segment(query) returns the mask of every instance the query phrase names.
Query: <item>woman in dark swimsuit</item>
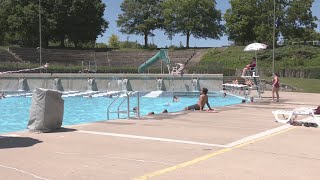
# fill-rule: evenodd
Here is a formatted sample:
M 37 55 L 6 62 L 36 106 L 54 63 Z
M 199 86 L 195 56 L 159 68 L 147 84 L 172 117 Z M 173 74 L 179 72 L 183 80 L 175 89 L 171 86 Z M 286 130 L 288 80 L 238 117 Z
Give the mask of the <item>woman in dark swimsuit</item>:
M 276 93 L 277 99 L 276 103 L 277 102 L 279 102 L 279 91 L 280 87 L 279 74 L 275 73 L 274 76 L 273 80 L 272 81 L 272 101 L 274 101 L 274 93 Z

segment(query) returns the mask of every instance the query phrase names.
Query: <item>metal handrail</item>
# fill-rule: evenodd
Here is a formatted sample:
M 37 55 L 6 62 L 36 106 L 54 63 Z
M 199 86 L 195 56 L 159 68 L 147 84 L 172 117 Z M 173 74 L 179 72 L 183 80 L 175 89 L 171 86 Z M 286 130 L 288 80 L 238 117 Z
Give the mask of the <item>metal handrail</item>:
M 107 118 L 109 121 L 109 118 L 110 108 L 113 104 L 120 96 L 120 94 L 117 96 L 116 97 L 108 107 L 107 110 Z
M 120 107 L 124 102 L 127 98 L 128 106 L 128 111 L 127 109 L 128 114 L 128 118 L 130 118 L 130 99 L 129 101 L 131 92 L 127 93 L 126 91 L 126 96 L 127 94 L 126 98 L 124 98 L 120 104 L 119 104 L 117 108 L 118 115 L 118 119 L 121 117 L 119 115 Z
M 140 94 L 141 93 L 137 92 L 137 108 L 138 106 L 137 115 L 138 119 L 140 119 Z
M 130 96 L 132 92 L 127 93 L 126 91 L 126 96 L 121 102 L 118 106 L 117 108 L 118 120 L 120 117 L 120 107 L 125 101 L 126 99 L 128 104 L 127 109 L 127 111 L 126 111 L 129 119 L 130 117 Z M 111 112 L 110 110 L 111 106 L 115 103 L 114 102 L 118 100 L 121 95 L 120 93 L 112 102 L 108 107 L 107 110 L 107 118 L 109 121 L 109 113 Z M 140 95 L 138 91 L 137 98 L 138 104 L 137 117 L 140 118 Z

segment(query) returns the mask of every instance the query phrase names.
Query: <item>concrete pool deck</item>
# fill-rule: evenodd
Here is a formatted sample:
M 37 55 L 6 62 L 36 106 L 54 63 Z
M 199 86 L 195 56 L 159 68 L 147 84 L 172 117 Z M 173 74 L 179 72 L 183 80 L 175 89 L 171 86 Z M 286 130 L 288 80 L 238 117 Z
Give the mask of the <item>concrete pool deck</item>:
M 138 120 L 113 120 L 66 127 L 55 133 L 43 133 L 17 132 L 0 136 L 0 169 L 1 179 L 27 180 L 32 179 L 124 179 L 179 179 L 183 180 L 204 179 L 291 179 L 319 179 L 320 155 L 320 128 L 295 127 L 288 125 L 276 123 L 271 111 L 281 109 L 290 109 L 307 106 L 315 107 L 319 105 L 320 94 L 316 94 L 281 92 L 281 99 L 279 103 L 270 103 L 270 92 L 265 93 L 261 103 L 250 103 L 216 109 L 219 113 L 196 112 L 180 113 L 164 116 L 158 115 Z

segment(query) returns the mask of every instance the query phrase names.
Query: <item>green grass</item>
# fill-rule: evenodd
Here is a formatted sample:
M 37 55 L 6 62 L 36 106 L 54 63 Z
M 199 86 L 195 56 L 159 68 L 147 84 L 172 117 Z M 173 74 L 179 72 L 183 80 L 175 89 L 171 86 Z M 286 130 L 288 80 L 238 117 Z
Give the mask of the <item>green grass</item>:
M 320 79 L 313 79 L 295 78 L 288 78 L 280 77 L 280 83 L 292 86 L 296 88 L 298 92 L 313 93 L 320 93 Z M 273 77 L 263 77 L 264 80 L 271 82 L 272 78 Z
M 292 69 L 315 68 L 320 68 L 320 46 L 298 45 L 291 45 L 287 46 L 279 47 L 275 49 L 275 70 L 278 71 L 285 68 Z M 231 46 L 226 48 L 216 48 L 210 49 L 206 55 L 204 55 L 200 63 L 206 65 L 219 66 L 220 68 L 233 69 L 242 69 L 245 65 L 249 63 L 252 57 L 255 56 L 255 52 L 247 52 L 243 51 L 244 46 Z M 269 49 L 258 51 L 257 54 L 258 60 L 257 62 L 260 70 L 262 70 L 271 75 L 272 67 L 272 48 L 267 48 Z
M 275 70 L 277 73 L 281 69 L 305 69 L 320 68 L 320 46 L 296 45 L 289 46 L 279 47 L 275 49 Z M 230 47 L 212 48 L 203 57 L 200 63 L 209 67 L 217 67 L 227 69 L 237 69 L 241 71 L 243 67 L 250 62 L 251 58 L 255 56 L 255 52 L 243 52 L 244 46 L 232 46 Z M 287 78 L 280 77 L 280 80 L 282 83 L 290 85 L 297 88 L 299 92 L 314 93 L 320 93 L 320 79 Z M 272 67 L 272 49 L 268 48 L 268 49 L 257 52 L 258 61 L 258 65 L 259 69 L 264 71 L 266 75 L 271 75 Z M 265 77 L 266 80 L 271 80 L 271 77 Z
M 6 46 L 0 46 L 0 50 L 5 49 L 9 48 Z
M 280 78 L 280 83 L 282 83 L 290 85 L 297 88 L 299 92 L 314 93 L 320 93 L 320 79 L 311 79 L 293 78 Z M 270 79 L 272 78 L 267 78 Z
M 8 49 L 10 47 L 19 47 L 21 46 L 15 45 L 9 45 L 1 46 L 0 44 L 0 49 Z

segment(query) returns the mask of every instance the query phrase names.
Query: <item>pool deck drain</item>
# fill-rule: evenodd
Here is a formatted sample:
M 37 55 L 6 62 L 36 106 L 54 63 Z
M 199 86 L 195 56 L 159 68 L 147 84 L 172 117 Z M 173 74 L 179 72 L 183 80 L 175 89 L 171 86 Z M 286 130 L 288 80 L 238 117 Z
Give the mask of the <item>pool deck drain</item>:
M 26 132 L 17 132 L 4 135 L 0 135 L 0 172 L 2 179 L 123 179 L 179 179 L 183 180 L 200 179 L 318 179 L 318 167 L 320 167 L 320 128 L 296 127 L 275 123 L 271 111 L 279 109 L 290 109 L 306 106 L 317 106 L 320 95 L 316 94 L 292 93 L 285 93 L 281 92 L 281 103 L 270 103 L 270 99 L 263 99 L 261 103 L 244 104 L 218 109 L 219 113 L 193 112 L 165 117 L 153 116 L 149 119 L 139 120 L 113 120 L 66 127 L 55 133 L 45 133 L 41 134 Z

